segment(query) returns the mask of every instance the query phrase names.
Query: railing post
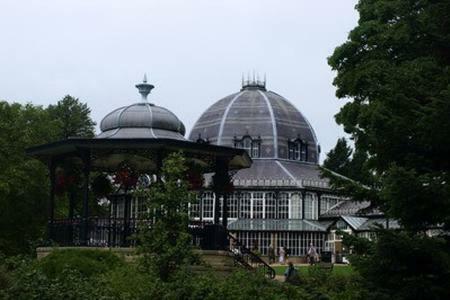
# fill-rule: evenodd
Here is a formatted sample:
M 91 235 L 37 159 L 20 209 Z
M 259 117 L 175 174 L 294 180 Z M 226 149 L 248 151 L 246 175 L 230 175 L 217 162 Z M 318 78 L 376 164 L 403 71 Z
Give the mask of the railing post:
M 124 226 L 122 240 L 122 245 L 120 246 L 128 246 L 129 228 L 130 218 L 130 214 L 131 196 L 132 198 L 131 194 L 125 194 L 124 209 Z

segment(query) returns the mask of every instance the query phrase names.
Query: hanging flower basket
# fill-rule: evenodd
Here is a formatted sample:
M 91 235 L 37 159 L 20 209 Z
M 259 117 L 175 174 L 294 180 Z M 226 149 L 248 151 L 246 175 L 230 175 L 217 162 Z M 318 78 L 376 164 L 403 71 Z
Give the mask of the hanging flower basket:
M 111 194 L 113 190 L 113 187 L 110 178 L 105 174 L 99 174 L 98 176 L 94 178 L 91 185 L 91 189 L 94 194 L 97 198 L 103 198 Z
M 135 187 L 137 183 L 139 178 L 139 174 L 132 168 L 132 166 L 127 163 L 122 163 L 119 168 L 119 169 L 115 174 L 114 179 L 114 183 L 118 184 L 127 190 Z
M 74 189 L 78 188 L 81 181 L 81 171 L 79 166 L 75 164 L 71 161 L 67 161 L 56 170 L 55 179 L 55 195 L 62 195 L 67 192 Z

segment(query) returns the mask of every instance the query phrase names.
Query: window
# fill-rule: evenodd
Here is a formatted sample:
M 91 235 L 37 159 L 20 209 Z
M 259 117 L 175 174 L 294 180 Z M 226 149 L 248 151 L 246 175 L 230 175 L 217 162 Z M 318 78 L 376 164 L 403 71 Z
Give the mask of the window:
M 247 135 L 240 139 L 234 138 L 234 144 L 235 148 L 240 148 L 246 150 L 250 157 L 255 158 L 261 157 L 260 156 L 261 143 L 261 139 L 259 136 L 257 139 L 253 139 L 249 136 Z
M 256 219 L 263 219 L 264 217 L 264 212 L 263 208 L 264 200 L 264 193 L 260 192 L 254 192 L 253 195 L 253 204 L 252 202 L 253 210 L 253 218 Z
M 335 196 L 329 195 L 322 195 L 321 198 L 320 214 L 323 214 L 327 212 L 328 211 L 339 202 L 339 198 Z
M 297 193 L 292 193 L 290 199 L 290 218 L 295 219 L 301 219 L 302 217 L 302 198 L 301 194 Z
M 276 198 L 274 193 L 266 193 L 265 196 L 265 218 L 268 219 L 276 219 Z
M 287 193 L 281 193 L 279 194 L 278 205 L 278 218 L 281 219 L 288 219 L 289 215 L 289 194 Z
M 227 198 L 228 200 L 228 217 L 231 218 L 237 218 L 238 216 L 238 198 L 236 194 L 234 193 L 230 194 L 229 194 Z
M 200 215 L 200 206 L 199 202 L 200 202 L 199 196 L 197 200 L 197 201 L 189 203 L 189 214 L 190 218 L 198 218 Z
M 298 139 L 291 141 L 288 142 L 288 147 L 289 159 L 292 160 L 303 161 L 307 161 L 308 159 L 308 146 L 306 142 L 298 138 Z
M 306 193 L 305 198 L 305 211 L 304 219 L 316 220 L 318 218 L 317 209 L 317 202 L 316 195 L 311 193 Z
M 325 233 L 313 232 L 279 232 L 277 238 L 277 246 L 278 252 L 281 246 L 286 247 L 290 250 L 291 256 L 301 256 L 306 255 L 308 250 L 311 243 L 315 246 L 318 253 L 322 252 L 325 237 Z
M 268 253 L 268 249 L 271 242 L 271 233 L 269 232 L 237 232 L 236 234 L 239 242 L 246 247 L 250 249 L 254 248 L 255 246 L 262 255 L 267 255 Z
M 241 194 L 240 201 L 239 206 L 240 204 L 240 209 L 239 218 L 248 219 L 250 218 L 251 208 L 251 194 L 247 192 L 245 192 Z
M 208 218 L 213 218 L 214 204 L 214 193 L 210 192 L 204 192 L 202 196 L 202 208 L 203 218 L 207 219 Z

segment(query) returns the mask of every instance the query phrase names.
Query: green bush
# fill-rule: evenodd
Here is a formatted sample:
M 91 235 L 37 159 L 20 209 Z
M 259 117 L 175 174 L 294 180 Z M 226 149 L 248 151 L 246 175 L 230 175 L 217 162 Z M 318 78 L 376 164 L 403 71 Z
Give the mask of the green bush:
M 49 278 L 58 278 L 66 269 L 78 272 L 85 277 L 90 277 L 97 274 L 105 273 L 115 268 L 124 264 L 124 261 L 116 254 L 110 251 L 89 249 L 68 249 L 64 250 L 57 250 L 53 251 L 47 256 L 40 260 L 36 265 L 36 270 L 40 271 Z

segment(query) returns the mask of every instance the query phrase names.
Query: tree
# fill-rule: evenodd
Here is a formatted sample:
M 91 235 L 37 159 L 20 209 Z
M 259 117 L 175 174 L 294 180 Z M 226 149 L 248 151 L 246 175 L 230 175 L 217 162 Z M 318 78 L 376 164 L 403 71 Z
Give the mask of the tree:
M 354 150 L 347 144 L 347 140 L 344 138 L 339 138 L 335 147 L 327 153 L 327 157 L 324 162 L 321 171 L 323 177 L 329 177 L 331 186 L 339 193 L 345 195 L 352 194 L 354 200 L 375 200 L 376 198 L 368 187 L 372 187 L 376 186 L 376 181 L 374 177 L 371 173 L 368 164 L 368 157 L 367 153 L 359 149 Z
M 366 196 L 370 195 L 387 215 L 398 220 L 405 230 L 407 237 L 381 231 L 371 253 L 366 253 L 368 261 L 374 262 L 381 257 L 379 244 L 394 249 L 403 241 L 405 247 L 414 245 L 419 250 L 407 252 L 411 259 L 420 261 L 426 242 L 422 242 L 425 230 L 441 225 L 446 230 L 450 229 L 450 144 L 445 141 L 450 141 L 450 2 L 441 0 L 360 0 L 356 8 L 360 14 L 358 25 L 350 32 L 348 40 L 336 49 L 328 62 L 337 73 L 334 83 L 337 87 L 336 95 L 340 98 L 351 99 L 336 116 L 336 120 L 355 141 L 355 150 L 367 154 L 367 165 L 371 174 L 376 177 L 376 185 L 370 186 Z M 389 273 L 383 275 L 393 278 L 399 274 L 401 268 L 405 277 L 399 280 L 376 281 L 377 287 L 405 298 L 413 297 L 406 290 L 408 280 L 413 281 L 418 277 L 428 277 L 427 268 L 421 265 L 417 267 L 405 262 Z M 426 294 L 417 295 L 427 299 L 448 298 L 448 293 L 438 285 L 450 281 L 448 267 L 446 272 L 438 272 Z M 432 237 L 432 244 L 440 245 L 433 254 L 439 258 L 431 263 L 447 262 L 450 251 L 448 236 Z M 403 262 L 400 253 L 390 251 L 384 259 Z M 360 265 L 363 274 L 376 273 L 373 264 Z M 350 189 L 346 186 L 350 196 L 361 196 L 360 189 Z M 386 283 L 397 282 L 393 286 Z M 366 277 L 370 281 L 374 277 Z
M 47 168 L 42 163 L 29 157 L 25 153 L 25 149 L 30 146 L 44 143 L 55 139 L 57 128 L 56 124 L 42 107 L 29 104 L 25 105 L 14 103 L 0 102 L 0 227 L 0 251 L 8 255 L 26 252 L 30 251 L 34 241 L 43 235 L 46 222 L 46 205 L 48 197 L 48 183 Z
M 55 105 L 50 105 L 47 109 L 51 117 L 59 122 L 59 128 L 58 139 L 66 139 L 70 137 L 93 137 L 95 132 L 94 127 L 97 124 L 90 118 L 90 109 L 86 103 L 81 103 L 78 98 L 75 98 L 69 95 L 67 95 Z
M 345 138 L 339 138 L 336 145 L 331 151 L 327 153 L 327 157 L 324 161 L 323 166 L 324 167 L 341 175 L 348 176 L 348 167 L 350 163 L 353 150 L 348 146 Z
M 188 184 L 186 180 L 188 167 L 187 169 L 185 158 L 179 153 L 172 153 L 163 162 L 160 178 L 156 183 L 152 184 L 149 191 L 144 194 L 147 200 L 147 206 L 149 213 L 148 220 L 152 220 L 151 224 L 143 224 L 141 233 L 138 237 L 141 245 L 140 251 L 143 255 L 143 265 L 148 269 L 154 272 L 161 280 L 166 281 L 170 280 L 175 273 L 195 261 L 195 257 L 192 252 L 191 235 L 188 231 L 189 216 L 188 215 L 188 203 L 192 203 L 196 200 L 195 195 L 188 190 Z
M 351 31 L 348 41 L 337 48 L 329 59 L 329 63 L 337 73 L 334 83 L 337 87 L 337 97 L 354 99 L 345 105 L 335 118 L 355 140 L 356 150 L 367 151 L 372 171 L 381 176 L 384 182 L 381 199 L 387 212 L 402 221 L 404 226 L 414 229 L 421 229 L 441 223 L 448 225 L 450 213 L 450 204 L 447 200 L 449 191 L 450 145 L 442 141 L 450 140 L 450 67 L 450 36 L 448 22 L 450 6 L 449 1 L 361 0 L 357 6 L 360 13 L 359 25 Z M 414 203 L 404 203 L 406 206 L 421 204 L 422 217 L 416 222 L 397 214 L 398 197 L 393 198 L 389 197 L 398 185 L 392 177 L 399 172 L 414 172 L 418 181 L 409 182 L 420 195 Z M 442 186 L 433 196 L 440 200 L 429 201 L 427 186 L 438 184 Z M 439 218 L 434 217 L 437 212 L 445 212 Z

